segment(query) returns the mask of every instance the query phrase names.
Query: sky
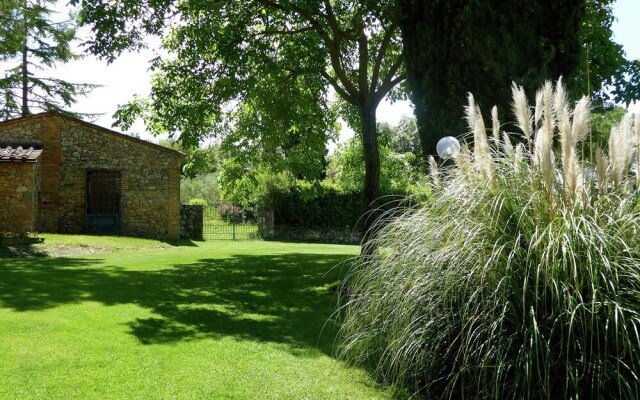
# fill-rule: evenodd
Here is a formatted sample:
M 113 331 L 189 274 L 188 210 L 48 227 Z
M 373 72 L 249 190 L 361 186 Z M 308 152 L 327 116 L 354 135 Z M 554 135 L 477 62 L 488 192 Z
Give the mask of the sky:
M 135 94 L 146 96 L 150 89 L 150 74 L 148 70 L 149 62 L 156 54 L 150 49 L 139 52 L 125 53 L 110 65 L 90 55 L 79 61 L 58 66 L 52 73 L 55 77 L 78 83 L 89 83 L 103 85 L 96 89 L 87 97 L 78 99 L 78 103 L 72 111 L 91 113 L 105 113 L 93 123 L 110 128 L 113 122 L 112 116 L 119 104 L 124 104 L 131 100 Z M 616 19 L 613 25 L 614 40 L 622 44 L 628 58 L 633 59 L 640 58 L 640 0 L 618 0 L 614 5 L 614 15 Z M 412 115 L 412 105 L 407 101 L 391 104 L 383 101 L 378 110 L 378 120 L 396 124 L 403 115 Z M 129 132 L 136 133 L 146 140 L 158 141 L 146 133 L 142 123 L 136 123 Z M 88 35 L 90 28 L 84 27 L 79 30 L 80 40 Z M 66 0 L 59 1 L 58 10 L 66 14 Z M 341 140 L 345 140 L 351 135 L 347 129 L 341 133 Z M 640 102 L 630 107 L 633 112 L 640 111 Z

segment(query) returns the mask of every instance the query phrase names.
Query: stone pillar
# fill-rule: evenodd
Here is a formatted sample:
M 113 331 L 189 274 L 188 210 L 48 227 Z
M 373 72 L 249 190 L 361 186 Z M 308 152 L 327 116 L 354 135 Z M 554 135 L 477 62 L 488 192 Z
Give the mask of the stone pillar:
M 60 117 L 54 117 L 44 118 L 42 124 L 42 139 L 45 145 L 40 159 L 41 165 L 40 188 L 40 211 L 38 217 L 38 230 L 46 232 L 58 232 L 58 225 L 59 211 L 61 206 L 60 191 L 61 147 L 61 122 Z
M 180 207 L 180 169 L 168 169 L 169 194 L 167 208 L 168 239 L 180 239 L 181 208 Z
M 189 239 L 201 241 L 203 240 L 204 208 L 200 205 L 181 205 L 181 211 L 180 220 L 181 224 L 180 239 Z
M 258 209 L 258 220 L 259 232 L 260 236 L 264 239 L 270 239 L 274 238 L 275 234 L 274 223 L 274 213 L 272 209 L 264 208 Z

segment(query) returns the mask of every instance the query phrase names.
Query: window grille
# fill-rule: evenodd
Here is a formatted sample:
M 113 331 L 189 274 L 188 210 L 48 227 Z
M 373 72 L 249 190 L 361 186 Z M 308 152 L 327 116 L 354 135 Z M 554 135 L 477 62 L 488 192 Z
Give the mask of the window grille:
M 92 214 L 118 214 L 120 210 L 120 172 L 108 171 L 87 171 L 87 213 Z

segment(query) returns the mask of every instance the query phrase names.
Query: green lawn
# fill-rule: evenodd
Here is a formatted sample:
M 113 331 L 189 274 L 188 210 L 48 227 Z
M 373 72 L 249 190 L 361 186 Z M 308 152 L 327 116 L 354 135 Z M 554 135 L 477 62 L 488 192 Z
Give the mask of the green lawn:
M 390 394 L 379 389 L 362 370 L 350 367 L 331 357 L 336 325 L 330 320 L 335 301 L 332 288 L 339 280 L 341 268 L 335 266 L 358 252 L 358 248 L 348 246 L 246 241 L 239 242 L 167 243 L 139 239 L 46 235 L 45 245 L 36 246 L 35 257 L 26 257 L 24 252 L 0 252 L 0 399 L 363 399 L 390 398 Z

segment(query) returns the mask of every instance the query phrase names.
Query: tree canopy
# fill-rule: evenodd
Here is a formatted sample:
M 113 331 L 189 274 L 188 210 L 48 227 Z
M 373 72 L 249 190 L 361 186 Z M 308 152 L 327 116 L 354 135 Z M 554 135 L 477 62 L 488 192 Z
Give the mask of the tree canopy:
M 581 26 L 580 33 L 582 48 L 580 63 L 574 85 L 574 92 L 578 95 L 591 94 L 600 107 L 604 105 L 605 110 L 613 108 L 608 103 L 624 104 L 628 105 L 635 100 L 640 99 L 640 60 L 631 60 L 627 58 L 622 46 L 614 41 L 613 36 L 612 25 L 615 19 L 613 15 L 613 4 L 615 0 L 586 0 L 585 17 Z
M 252 163 L 276 165 L 283 163 L 298 173 L 310 174 L 321 170 L 325 143 L 333 133 L 337 111 L 341 112 L 362 138 L 365 167 L 365 201 L 369 210 L 375 210 L 380 178 L 380 164 L 376 128 L 376 111 L 378 104 L 404 80 L 398 27 L 393 18 L 394 1 L 314 0 L 185 1 L 157 0 L 71 0 L 82 4 L 81 19 L 95 28 L 88 47 L 97 55 L 112 60 L 123 50 L 144 46 L 143 35 L 164 35 L 164 46 L 171 56 L 154 61 L 153 68 L 157 71 L 150 99 L 137 101 L 121 109 L 118 115 L 125 126 L 141 114 L 156 132 L 177 133 L 184 143 L 194 144 L 205 135 L 224 134 L 240 155 L 250 158 Z M 340 108 L 331 104 L 332 92 L 340 99 Z
M 51 77 L 49 71 L 43 72 L 48 68 L 74 60 L 80 57 L 72 52 L 71 46 L 76 34 L 75 21 L 73 15 L 64 20 L 54 20 L 55 12 L 49 7 L 56 0 L 3 0 L 0 6 L 0 62 L 8 66 L 0 80 L 0 118 L 5 119 L 28 115 L 35 109 L 45 111 L 54 109 L 64 111 L 75 103 L 77 97 L 87 94 L 95 85 L 78 84 Z
M 392 142 L 393 137 L 388 134 L 398 132 L 397 127 L 388 126 L 379 126 L 379 131 L 382 132 L 380 144 L 381 170 L 380 188 L 383 195 L 396 194 L 410 194 L 414 186 L 420 179 L 425 177 L 421 170 L 416 167 L 416 157 L 410 152 L 398 151 L 397 142 Z M 342 192 L 363 192 L 364 165 L 361 147 L 362 143 L 359 137 L 354 137 L 338 145 L 334 153 L 329 156 L 325 184 L 336 188 Z

